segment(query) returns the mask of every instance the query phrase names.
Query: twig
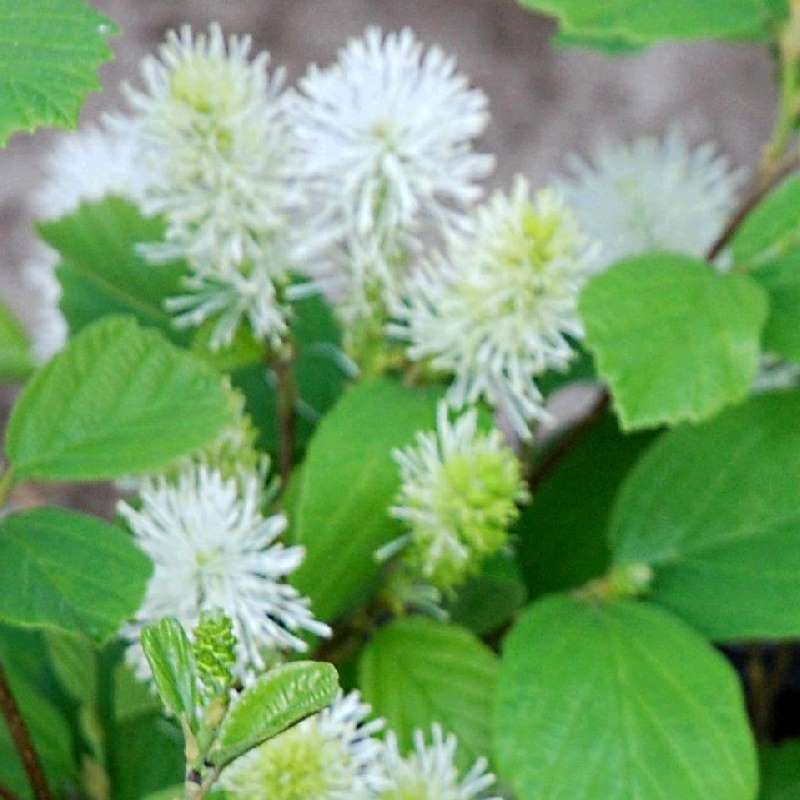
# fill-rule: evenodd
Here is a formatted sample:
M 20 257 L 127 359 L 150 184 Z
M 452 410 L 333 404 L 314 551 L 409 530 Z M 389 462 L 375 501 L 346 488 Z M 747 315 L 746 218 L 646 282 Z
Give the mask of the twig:
M 610 394 L 604 386 L 598 394 L 587 413 L 567 432 L 559 440 L 536 467 L 528 478 L 528 485 L 533 492 L 554 472 L 571 450 L 581 442 L 595 424 L 603 418 L 610 402 Z
M 0 708 L 2 712 L 36 800 L 51 800 L 51 795 L 40 760 L 29 731 L 12 692 L 4 667 L 0 661 Z
M 296 413 L 297 389 L 294 371 L 294 347 L 289 343 L 286 353 L 280 357 L 274 366 L 277 382 L 277 396 L 279 435 L 279 465 L 282 485 L 285 489 L 294 465 L 294 453 L 296 438 L 296 426 L 297 418 Z
M 728 244 L 745 220 L 767 193 L 791 173 L 800 167 L 800 154 L 795 153 L 775 168 L 764 171 L 758 176 L 753 187 L 718 238 L 710 248 L 706 256 L 707 261 L 713 261 Z

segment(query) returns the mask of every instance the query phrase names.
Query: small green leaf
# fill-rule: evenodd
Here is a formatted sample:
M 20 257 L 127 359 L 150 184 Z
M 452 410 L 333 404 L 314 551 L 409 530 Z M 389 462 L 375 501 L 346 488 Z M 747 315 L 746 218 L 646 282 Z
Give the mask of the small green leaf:
M 760 753 L 761 773 L 761 791 L 759 795 L 759 800 L 796 800 L 800 795 L 800 740 L 793 740 L 784 743 L 779 746 L 763 748 Z
M 246 689 L 230 709 L 220 729 L 219 736 L 210 756 L 212 763 L 223 766 L 253 748 L 329 705 L 335 698 L 339 690 L 337 671 L 331 664 L 311 662 L 294 662 L 278 666 L 258 679 L 256 683 Z
M 12 624 L 26 627 L 49 628 L 88 636 L 100 643 L 117 632 L 121 624 L 135 612 L 141 602 L 152 568 L 150 561 L 121 529 L 93 517 L 58 508 L 42 508 L 6 517 L 0 521 L 0 585 L 14 589 L 0 592 L 0 619 Z
M 456 599 L 448 608 L 450 620 L 454 623 L 467 628 L 479 635 L 486 635 L 501 628 L 527 601 L 527 592 L 517 563 L 511 555 L 501 554 L 487 561 L 480 574 L 459 588 Z
M 769 297 L 769 314 L 763 336 L 763 350 L 794 362 L 800 362 L 800 249 L 797 249 L 764 264 L 752 272 L 752 276 L 766 291 Z
M 359 686 L 367 702 L 371 704 L 375 714 L 386 719 L 389 728 L 395 732 L 404 750 L 411 747 L 415 728 L 427 733 L 436 721 L 459 738 L 459 762 L 462 767 L 470 766 L 478 757 L 489 755 L 491 748 L 491 712 L 499 663 L 495 655 L 474 635 L 462 628 L 421 617 L 407 617 L 396 620 L 380 629 L 362 653 L 358 669 Z
M 763 261 L 780 255 L 800 243 L 800 178 L 790 178 L 768 195 L 748 216 L 737 232 L 732 242 L 732 248 L 734 259 L 737 264 L 750 264 Z
M 81 0 L 39 0 L 30 3 L 17 0 L 0 0 L 0 148 L 6 144 L 11 134 L 21 130 L 31 132 L 44 125 L 67 128 L 76 126 L 81 105 L 90 92 L 101 88 L 97 75 L 97 68 L 113 56 L 107 38 L 116 31 L 109 19 Z
M 306 559 L 291 579 L 296 587 L 310 598 L 316 615 L 325 620 L 332 620 L 366 600 L 374 588 L 381 568 L 374 555 L 376 550 L 404 532 L 401 525 L 389 516 L 388 510 L 400 485 L 400 472 L 390 453 L 393 449 L 410 443 L 417 431 L 434 428 L 437 393 L 431 390 L 411 389 L 394 380 L 386 379 L 361 383 L 349 391 L 321 423 L 309 446 L 294 509 L 290 516 L 294 523 L 291 533 L 295 542 L 306 546 Z
M 742 275 L 720 275 L 705 263 L 677 254 L 651 254 L 621 262 L 592 280 L 580 296 L 580 308 L 586 329 L 586 343 L 596 358 L 599 373 L 611 386 L 615 408 L 625 431 L 685 421 L 698 421 L 708 418 L 727 405 L 739 402 L 747 396 L 757 372 L 760 352 L 760 336 L 768 311 L 765 293 L 752 279 Z
M 609 800 L 613 798 L 704 800 L 754 800 L 757 784 L 755 749 L 748 726 L 739 679 L 723 657 L 690 628 L 666 612 L 644 603 L 626 601 L 599 607 L 564 596 L 551 596 L 533 605 L 505 640 L 495 716 L 495 757 L 501 777 L 510 782 L 520 800 Z
M 800 636 L 800 506 L 797 495 L 800 484 L 800 393 L 783 392 L 759 396 L 703 425 L 681 427 L 662 436 L 643 457 L 626 480 L 615 505 L 610 530 L 615 564 L 646 562 L 655 570 L 651 599 L 669 609 L 715 640 Z
M 7 381 L 26 379 L 34 369 L 35 363 L 29 338 L 24 328 L 5 304 L 0 303 L 0 380 Z
M 633 45 L 651 44 L 662 40 L 685 39 L 691 40 L 711 38 L 724 39 L 750 39 L 761 40 L 767 38 L 769 18 L 760 0 L 673 0 L 658 2 L 649 0 L 520 0 L 522 6 L 554 15 L 560 20 L 563 33 L 574 39 L 586 39 L 587 43 L 615 41 Z
M 116 314 L 131 314 L 142 325 L 155 327 L 178 345 L 187 345 L 191 340 L 191 333 L 175 329 L 170 315 L 163 306 L 165 300 L 182 292 L 181 279 L 188 273 L 185 264 L 179 262 L 155 266 L 147 263 L 135 250 L 138 243 L 163 239 L 164 222 L 157 218 L 145 218 L 132 204 L 117 198 L 109 198 L 97 203 L 85 203 L 74 213 L 56 221 L 39 224 L 39 231 L 43 239 L 60 254 L 62 260 L 57 269 L 57 275 L 62 287 L 61 307 L 73 335 L 103 317 Z
M 6 449 L 18 479 L 71 480 L 99 480 L 156 470 L 208 443 L 230 420 L 229 403 L 217 373 L 193 357 L 173 347 L 155 331 L 142 329 L 130 318 L 107 318 L 85 329 L 65 349 L 38 372 L 26 386 L 13 411 L 6 437 Z
M 532 596 L 578 587 L 606 572 L 611 560 L 607 531 L 611 508 L 621 481 L 654 437 L 649 433 L 625 436 L 620 432 L 616 419 L 609 412 L 569 453 L 545 482 L 535 489 L 532 502 L 524 507 L 515 531 L 516 546 L 524 580 Z
M 186 633 L 181 625 L 176 619 L 169 617 L 143 629 L 141 643 L 151 669 L 154 681 L 166 709 L 179 719 L 185 717 L 194 731 L 196 728 L 196 711 L 199 704 L 199 693 L 197 683 L 197 672 L 191 644 Z
M 91 642 L 83 636 L 64 633 L 57 630 L 45 630 L 44 637 L 51 665 L 64 691 L 74 700 L 81 703 L 93 703 L 97 694 L 97 674 L 96 651 Z

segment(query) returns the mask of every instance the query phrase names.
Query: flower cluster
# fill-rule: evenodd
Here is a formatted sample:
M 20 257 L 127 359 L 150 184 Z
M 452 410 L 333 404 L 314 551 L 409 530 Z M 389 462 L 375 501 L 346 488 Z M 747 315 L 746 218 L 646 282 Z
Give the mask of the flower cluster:
M 357 691 L 339 698 L 328 708 L 253 750 L 238 760 L 223 773 L 219 786 L 234 800 L 384 800 L 490 800 L 488 792 L 494 783 L 494 776 L 488 772 L 486 760 L 480 758 L 465 776 L 461 777 L 455 764 L 457 741 L 454 735 L 445 736 L 441 726 L 434 724 L 430 744 L 419 730 L 415 734 L 413 751 L 405 757 L 401 752 L 395 734 L 390 731 L 384 742 L 376 738 L 385 725 L 381 719 L 369 719 L 370 707 L 362 702 Z
M 401 469 L 402 486 L 391 514 L 409 527 L 409 533 L 386 548 L 387 553 L 402 552 L 402 564 L 411 576 L 418 578 L 448 594 L 467 578 L 478 573 L 485 559 L 503 548 L 508 543 L 508 530 L 519 514 L 518 503 L 525 502 L 528 497 L 518 460 L 496 429 L 485 435 L 479 432 L 477 411 L 473 409 L 451 423 L 446 404 L 440 404 L 436 432 L 418 432 L 414 445 L 395 451 L 394 457 Z
M 205 611 L 221 610 L 232 620 L 237 642 L 237 673 L 244 676 L 251 669 L 262 670 L 276 651 L 288 650 L 305 651 L 308 643 L 300 636 L 303 630 L 322 637 L 330 634 L 329 627 L 313 618 L 309 601 L 284 580 L 303 562 L 303 547 L 287 547 L 277 540 L 287 527 L 284 515 L 263 516 L 262 510 L 263 496 L 261 475 L 252 474 L 226 479 L 219 471 L 202 464 L 190 464 L 175 478 L 158 477 L 146 480 L 140 490 L 140 507 L 121 502 L 118 511 L 130 528 L 139 547 L 152 559 L 155 568 L 144 600 L 133 622 L 123 630 L 123 636 L 132 642 L 127 657 L 140 677 L 147 678 L 150 671 L 138 640 L 144 627 L 166 616 L 176 617 L 187 630 L 196 627 Z
M 482 399 L 506 412 L 520 436 L 527 437 L 530 420 L 545 418 L 541 395 L 534 378 L 549 369 L 563 369 L 575 354 L 569 338 L 583 335 L 577 307 L 578 292 L 596 268 L 596 250 L 582 232 L 573 215 L 558 194 L 548 189 L 532 195 L 526 180 L 518 176 L 511 194 L 497 192 L 475 212 L 474 223 L 469 233 L 452 237 L 447 251 L 424 264 L 408 284 L 403 302 L 396 305 L 392 333 L 409 342 L 408 355 L 415 360 L 429 360 L 434 369 L 455 376 L 448 397 L 455 407 L 473 405 Z

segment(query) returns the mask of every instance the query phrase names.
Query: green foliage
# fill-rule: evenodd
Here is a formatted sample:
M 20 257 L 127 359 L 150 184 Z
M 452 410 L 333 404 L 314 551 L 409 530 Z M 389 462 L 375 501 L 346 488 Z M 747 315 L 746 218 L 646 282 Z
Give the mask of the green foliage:
M 607 413 L 570 452 L 552 475 L 534 491 L 532 502 L 523 509 L 521 518 L 515 530 L 518 555 L 524 579 L 532 596 L 577 587 L 605 572 L 611 559 L 607 536 L 608 520 L 612 504 L 621 481 L 653 438 L 651 433 L 623 436 L 613 415 Z
M 35 367 L 33 355 L 29 338 L 24 328 L 5 304 L 0 303 L 0 381 L 13 381 L 27 378 Z
M 615 563 L 644 562 L 654 567 L 653 600 L 666 606 L 716 640 L 800 635 L 800 586 L 796 579 L 800 565 L 800 509 L 796 500 L 800 478 L 800 393 L 785 392 L 760 396 L 698 427 L 683 426 L 663 436 L 645 455 L 623 485 L 613 515 L 610 530 Z
M 485 562 L 482 572 L 459 588 L 455 600 L 449 604 L 449 613 L 451 621 L 461 626 L 468 628 L 478 635 L 488 634 L 500 628 L 526 601 L 527 593 L 518 564 L 514 558 L 506 554 L 500 554 Z
M 459 761 L 464 767 L 491 750 L 491 713 L 499 660 L 480 640 L 464 629 L 421 617 L 408 617 L 395 620 L 378 631 L 362 653 L 358 673 L 359 687 L 376 714 L 386 719 L 388 726 L 396 733 L 403 749 L 411 748 L 414 729 L 429 731 L 432 723 L 437 722 L 459 737 Z
M 100 643 L 117 632 L 121 624 L 139 607 L 151 570 L 150 562 L 122 530 L 93 517 L 61 509 L 43 508 L 9 516 L 0 521 L 0 584 L 15 590 L 0 592 L 0 620 L 27 627 L 44 627 L 88 636 Z
M 761 790 L 759 796 L 760 800 L 796 800 L 800 795 L 800 740 L 793 740 L 776 747 L 763 748 L 760 752 L 761 776 Z
M 685 800 L 753 800 L 757 784 L 755 749 L 748 728 L 738 678 L 722 657 L 691 629 L 664 611 L 650 605 L 629 601 L 598 605 L 554 595 L 533 605 L 505 641 L 495 717 L 495 757 L 502 776 L 511 782 L 521 800 L 636 798 L 640 800 L 660 800 L 667 797 Z
M 163 304 L 166 299 L 181 293 L 181 278 L 187 273 L 184 263 L 173 263 L 156 266 L 148 264 L 137 252 L 136 245 L 142 242 L 157 241 L 163 239 L 164 223 L 158 218 L 144 218 L 132 204 L 117 198 L 109 198 L 100 202 L 83 204 L 77 211 L 54 222 L 40 223 L 39 230 L 41 237 L 61 255 L 61 261 L 56 273 L 63 289 L 60 305 L 73 335 L 99 319 L 113 314 L 128 314 L 134 316 L 140 324 L 154 327 L 178 344 L 185 345 L 191 340 L 191 333 L 177 330 Z
M 95 649 L 91 641 L 84 636 L 64 633 L 58 630 L 44 630 L 44 638 L 50 663 L 64 691 L 76 702 L 93 702 L 97 695 L 98 680 Z
M 107 318 L 87 328 L 30 380 L 14 408 L 6 436 L 6 449 L 17 479 L 74 480 L 106 479 L 158 469 L 208 443 L 230 420 L 229 403 L 217 374 L 193 357 L 174 348 L 155 331 L 142 329 L 131 318 Z
M 294 373 L 298 397 L 296 402 L 297 422 L 297 455 L 302 454 L 319 421 L 335 404 L 345 387 L 347 379 L 341 348 L 341 333 L 330 305 L 319 295 L 307 297 L 293 303 L 292 336 L 295 350 Z M 251 357 L 249 365 L 238 364 L 233 374 L 234 384 L 245 392 L 248 401 L 247 409 L 261 433 L 260 446 L 274 453 L 278 451 L 279 425 L 277 402 L 277 377 L 271 369 Z
M 761 330 L 767 318 L 767 305 L 764 293 L 747 275 L 720 275 L 705 263 L 674 254 L 653 254 L 622 261 L 591 281 L 580 298 L 580 309 L 586 328 L 586 343 L 596 358 L 599 374 L 609 383 L 623 430 L 632 430 L 685 421 L 698 421 L 708 418 L 725 406 L 745 399 L 758 369 Z
M 394 380 L 364 381 L 348 392 L 322 422 L 310 444 L 290 518 L 293 522 L 292 539 L 308 548 L 305 560 L 293 577 L 294 586 L 311 598 L 316 616 L 331 621 L 366 600 L 373 590 L 381 568 L 374 556 L 376 550 L 402 533 L 401 525 L 389 517 L 388 510 L 400 485 L 399 469 L 390 455 L 393 449 L 410 443 L 416 431 L 434 428 L 437 393 L 429 390 L 411 389 Z
M 142 631 L 141 644 L 151 669 L 154 682 L 167 711 L 179 719 L 185 719 L 193 731 L 197 726 L 196 710 L 199 704 L 199 693 L 197 683 L 197 671 L 192 646 L 181 624 L 175 618 L 164 618 L 157 623 L 147 627 Z
M 763 344 L 764 350 L 794 362 L 800 362 L 800 250 L 795 250 L 766 263 L 753 272 L 753 276 L 767 292 L 770 304 L 769 313 L 763 336 Z
M 230 710 L 221 727 L 218 739 L 209 756 L 212 763 L 219 766 L 225 766 L 236 758 L 305 718 L 321 710 L 334 700 L 339 689 L 337 672 L 331 664 L 310 662 L 295 662 L 279 666 L 262 676 L 252 685 L 245 689 Z
M 107 40 L 115 30 L 111 21 L 81 0 L 38 0 L 34 3 L 22 3 L 17 0 L 0 0 L 0 123 L 0 147 L 4 146 L 12 134 L 22 130 L 30 132 L 41 126 L 74 127 L 77 123 L 80 107 L 89 93 L 100 88 L 96 73 L 98 67 L 113 56 Z
M 790 178 L 770 193 L 746 219 L 736 233 L 732 242 L 732 254 L 737 265 L 758 263 L 782 254 L 800 243 L 800 178 Z
M 236 637 L 233 630 L 233 621 L 226 615 L 219 612 L 204 612 L 193 634 L 193 650 L 198 676 L 208 694 L 212 696 L 224 694 L 234 683 L 233 669 L 236 661 Z
M 612 52 L 626 51 L 634 47 L 671 39 L 766 39 L 772 20 L 763 0 L 663 0 L 657 3 L 650 0 L 533 0 L 520 0 L 522 6 L 556 16 L 561 24 L 562 36 L 568 36 L 571 43 L 580 42 Z

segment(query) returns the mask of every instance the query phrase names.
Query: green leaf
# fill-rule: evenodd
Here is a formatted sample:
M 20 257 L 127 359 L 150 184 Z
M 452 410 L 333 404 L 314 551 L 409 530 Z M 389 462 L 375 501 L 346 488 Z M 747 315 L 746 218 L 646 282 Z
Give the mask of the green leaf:
M 800 483 L 800 393 L 783 392 L 755 397 L 745 405 L 728 410 L 712 421 L 697 427 L 683 426 L 661 437 L 629 475 L 615 504 L 610 531 L 615 564 L 646 562 L 656 571 L 651 596 L 715 640 L 795 636 L 800 634 L 800 509 L 798 498 Z
M 477 637 L 462 628 L 421 617 L 406 617 L 394 621 L 379 630 L 362 653 L 358 668 L 360 689 L 376 715 L 386 719 L 388 727 L 395 732 L 403 749 L 412 747 L 413 731 L 419 728 L 428 736 L 432 725 L 436 721 L 459 738 L 459 763 L 464 768 L 480 756 L 488 756 L 491 749 L 491 713 L 499 664 L 498 659 Z
M 109 19 L 81 0 L 38 0 L 34 3 L 25 3 L 18 0 L 0 0 L 0 144 L 4 147 L 12 133 L 22 130 L 31 132 L 44 125 L 67 128 L 76 126 L 80 109 L 88 94 L 101 88 L 97 75 L 97 68 L 113 56 L 107 40 L 116 30 Z
M 768 33 L 769 18 L 760 0 L 671 0 L 654 3 L 650 0 L 551 0 L 519 0 L 524 7 L 554 15 L 560 20 L 563 32 L 571 37 L 578 37 L 601 42 L 620 41 L 634 45 L 650 44 L 663 40 L 685 39 L 692 40 L 709 38 L 726 39 L 765 39 Z
M 169 344 L 155 331 L 142 329 L 130 318 L 107 318 L 85 329 L 63 351 L 40 370 L 26 386 L 13 411 L 6 436 L 6 449 L 18 479 L 75 480 L 99 480 L 156 470 L 208 443 L 230 420 L 229 404 L 219 377 L 212 369 Z
M 174 785 L 182 780 L 185 768 L 182 734 L 173 721 L 165 719 L 161 712 L 133 716 L 122 721 L 114 728 L 116 752 L 120 755 L 114 761 L 112 779 L 114 800 L 139 800 L 150 794 Z
M 393 379 L 363 382 L 348 392 L 322 422 L 309 446 L 291 519 L 295 522 L 291 532 L 295 543 L 306 545 L 306 559 L 291 579 L 296 587 L 311 598 L 316 616 L 331 621 L 366 600 L 374 588 L 381 569 L 374 555 L 376 550 L 403 533 L 402 525 L 389 517 L 388 510 L 400 485 L 400 472 L 391 455 L 391 449 L 409 444 L 417 431 L 435 428 L 436 391 L 420 389 L 409 389 Z
M 98 319 L 115 314 L 131 314 L 143 325 L 155 327 L 176 343 L 185 346 L 191 341 L 191 333 L 175 329 L 170 315 L 163 307 L 165 300 L 182 292 L 181 280 L 187 273 L 185 263 L 179 262 L 155 266 L 149 264 L 137 253 L 136 245 L 142 242 L 157 241 L 163 239 L 164 223 L 158 218 L 145 218 L 132 204 L 117 198 L 109 198 L 101 202 L 84 204 L 74 213 L 56 221 L 39 224 L 39 231 L 43 239 L 61 255 L 62 260 L 57 269 L 57 275 L 62 287 L 61 307 L 73 336 Z
M 220 729 L 218 738 L 210 756 L 212 763 L 222 766 L 330 704 L 339 692 L 338 676 L 332 664 L 311 662 L 293 662 L 276 667 L 261 677 L 241 694 L 228 713 Z
M 580 586 L 589 580 L 605 574 L 611 559 L 607 535 L 608 522 L 612 505 L 621 481 L 654 437 L 649 433 L 625 436 L 620 432 L 616 419 L 609 413 L 573 448 L 546 481 L 535 489 L 532 502 L 523 509 L 515 530 L 516 545 L 523 576 L 531 597 Z
M 146 716 L 154 714 L 161 715 L 162 704 L 152 691 L 149 682 L 139 680 L 130 666 L 123 661 L 117 664 L 113 674 L 114 695 L 113 700 L 113 715 L 116 720 L 121 721 L 141 716 Z
M 737 264 L 746 264 L 762 261 L 780 255 L 800 243 L 800 178 L 790 178 L 769 194 L 747 217 L 733 239 L 732 248 L 734 259 Z
M 13 381 L 27 378 L 36 366 L 29 338 L 24 328 L 6 305 L 0 302 L 0 380 Z
M 458 589 L 457 599 L 448 607 L 450 621 L 467 628 L 479 635 L 485 635 L 497 630 L 513 616 L 527 601 L 527 593 L 517 562 L 509 555 L 501 554 L 488 561 L 484 566 L 482 572 Z
M 763 349 L 793 362 L 800 362 L 800 248 L 765 264 L 753 271 L 752 276 L 766 291 L 769 297 L 769 314 L 763 336 Z
M 6 517 L 0 521 L 0 585 L 14 589 L 0 593 L 0 619 L 11 624 L 27 627 L 46 628 L 86 635 L 101 643 L 117 632 L 122 622 L 131 616 L 141 602 L 152 567 L 149 560 L 122 530 L 96 518 L 63 509 L 43 508 Z
M 97 698 L 97 673 L 96 652 L 91 642 L 86 637 L 63 633 L 57 630 L 45 630 L 44 637 L 50 662 L 62 688 L 73 700 L 83 703 L 91 703 Z
M 742 693 L 736 674 L 720 654 L 683 623 L 656 607 L 631 601 L 598 606 L 564 596 L 552 596 L 533 605 L 506 639 L 498 687 L 495 720 L 495 756 L 500 775 L 514 786 L 520 800 L 608 800 L 612 798 L 703 800 L 754 800 L 757 784 L 755 750 L 745 714 Z
M 796 800 L 800 795 L 800 740 L 793 740 L 776 747 L 763 748 L 760 753 L 761 773 L 761 791 L 759 795 L 760 800 Z
M 652 254 L 620 262 L 588 283 L 580 298 L 580 309 L 585 324 L 587 345 L 595 355 L 599 373 L 609 383 L 623 430 L 641 429 L 685 420 L 698 421 L 710 417 L 725 406 L 744 400 L 757 373 L 760 351 L 760 334 L 768 312 L 764 291 L 746 275 L 720 275 L 707 264 L 678 254 Z
M 192 729 L 196 730 L 196 710 L 199 704 L 196 668 L 191 644 L 186 633 L 180 623 L 175 618 L 167 617 L 152 625 L 146 627 L 142 633 L 141 644 L 151 669 L 154 681 L 166 709 L 179 719 L 185 716 Z

